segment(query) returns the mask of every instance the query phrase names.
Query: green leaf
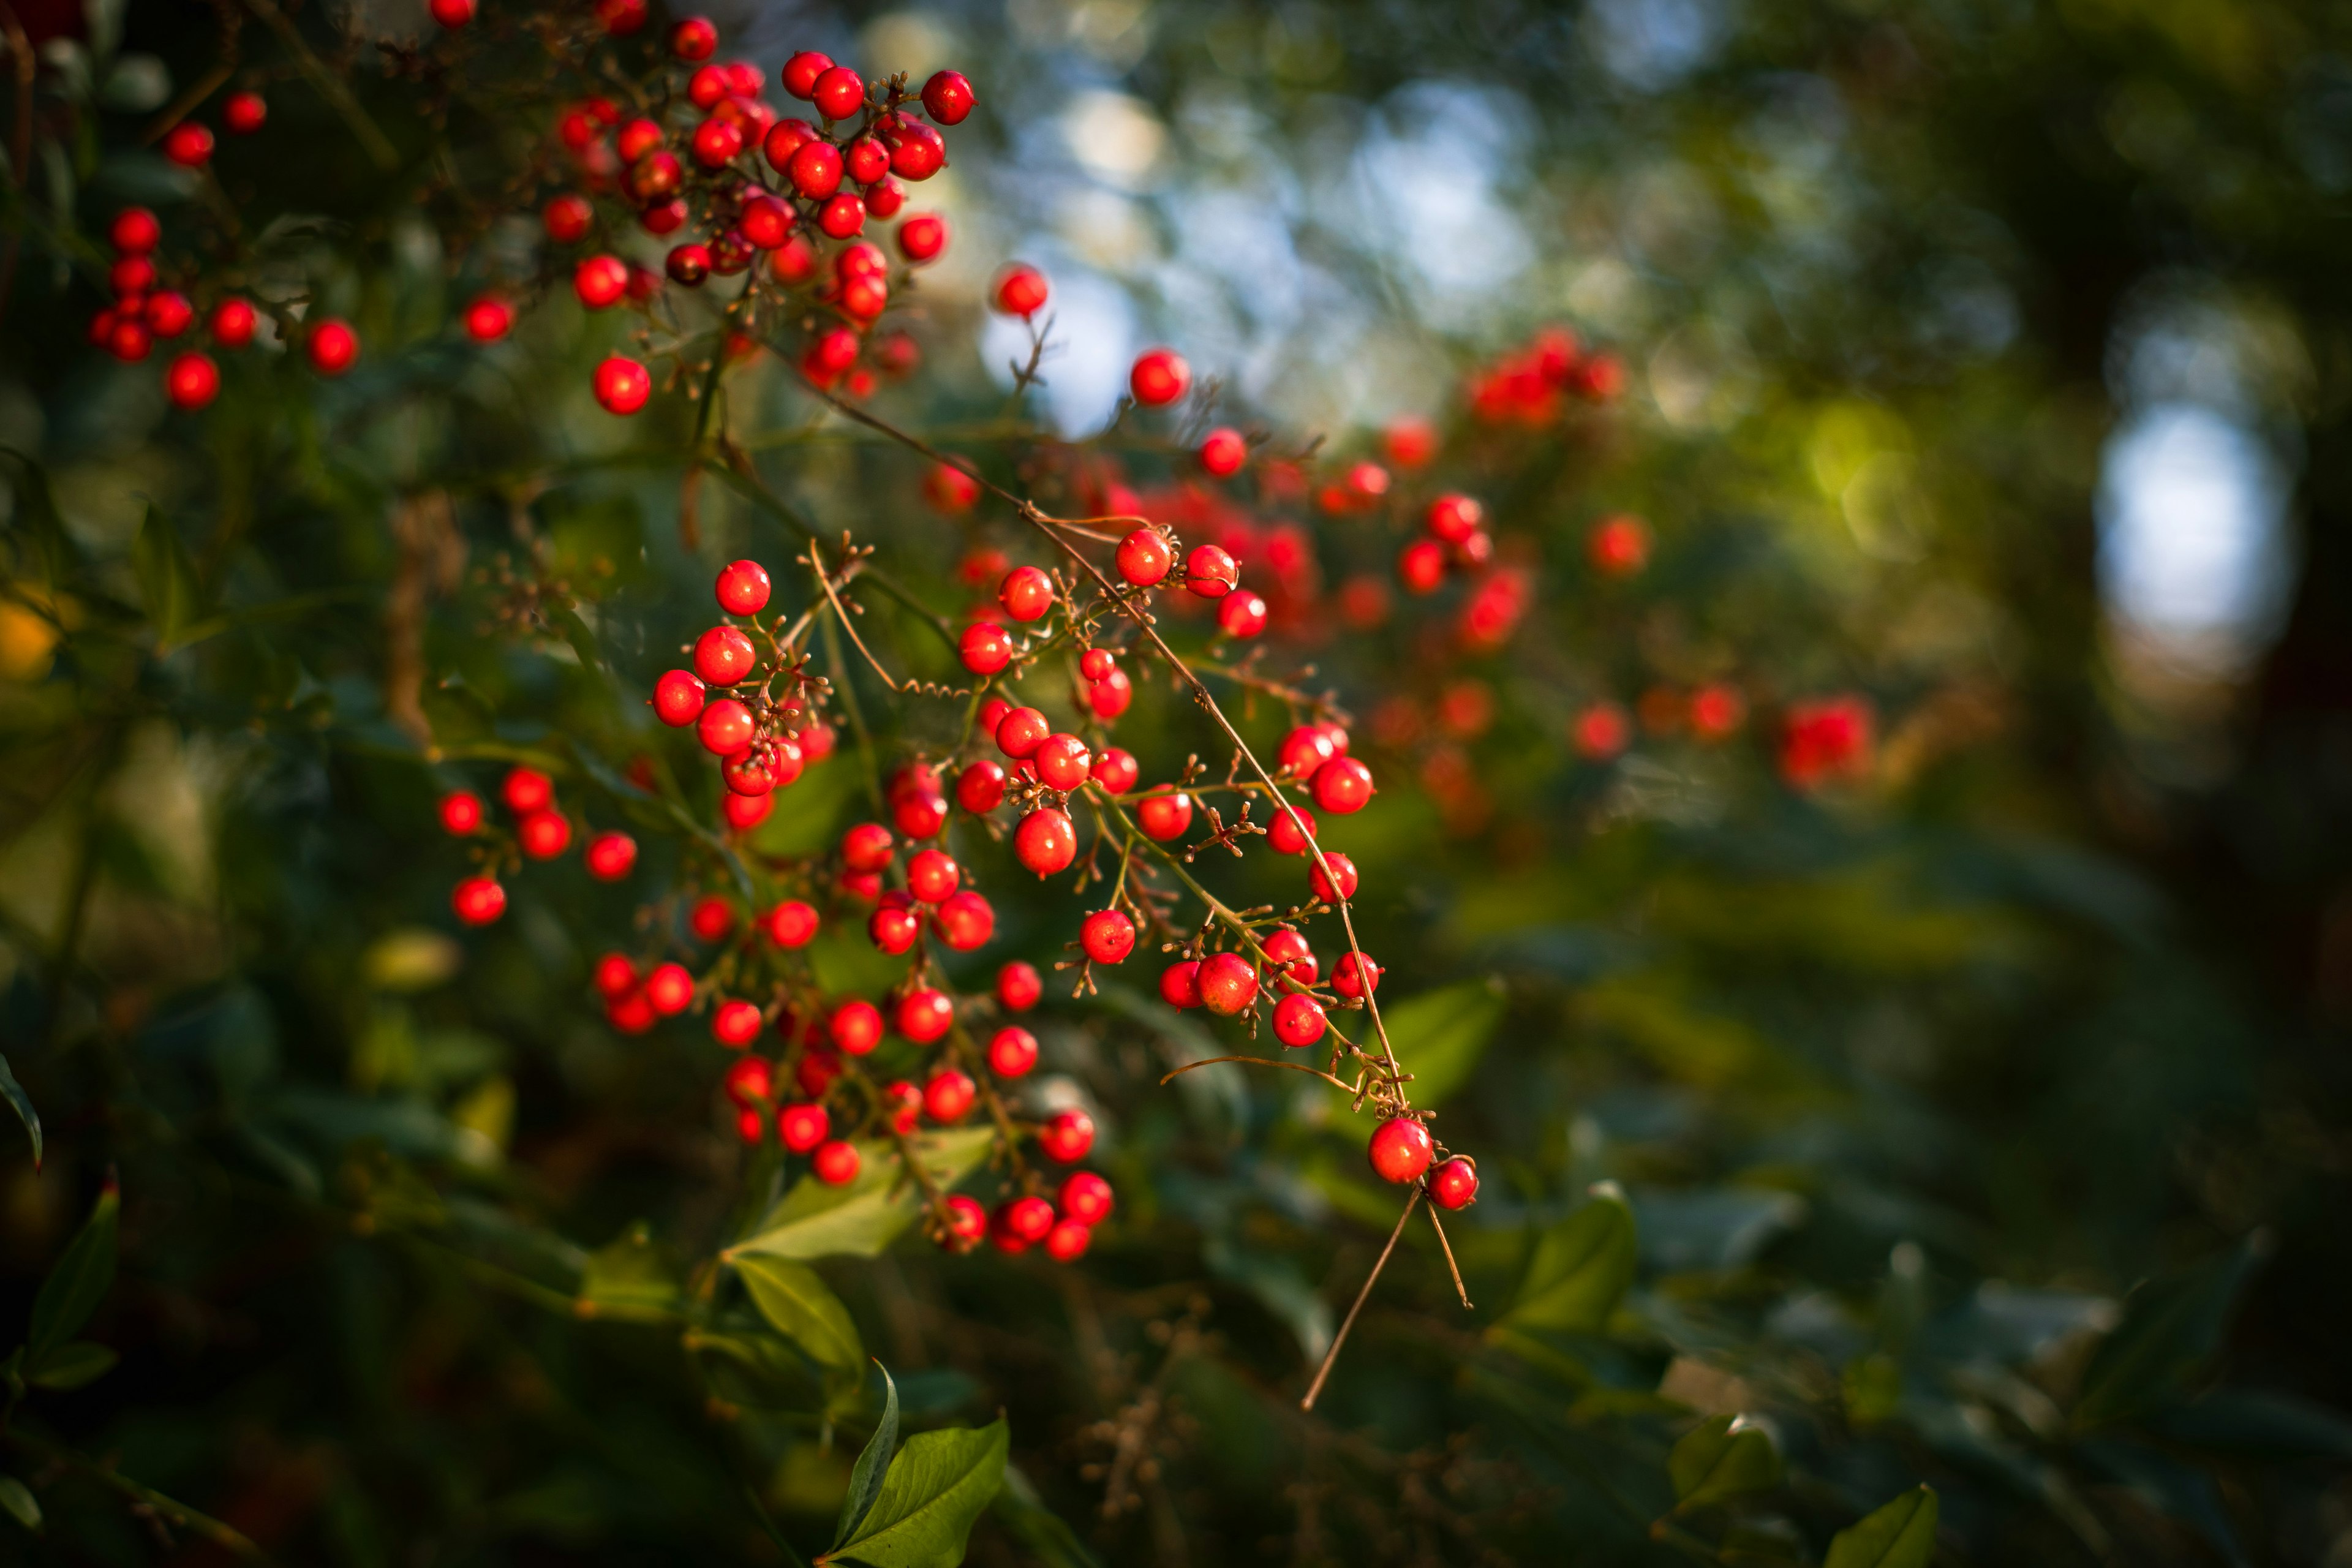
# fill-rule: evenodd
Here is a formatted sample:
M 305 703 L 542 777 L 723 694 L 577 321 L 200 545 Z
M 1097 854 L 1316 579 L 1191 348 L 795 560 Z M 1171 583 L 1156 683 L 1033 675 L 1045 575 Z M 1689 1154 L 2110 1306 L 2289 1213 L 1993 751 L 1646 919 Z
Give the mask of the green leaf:
M 26 1129 L 31 1143 L 35 1170 L 39 1171 L 44 1153 L 42 1128 L 36 1110 L 26 1092 L 14 1076 L 5 1057 L 0 1055 L 0 1097 L 5 1097 Z
M 42 1513 L 37 1500 L 23 1483 L 12 1477 L 0 1477 L 0 1510 L 4 1510 L 28 1531 L 38 1532 L 42 1523 Z
M 103 1188 L 91 1215 L 42 1284 L 34 1302 L 26 1344 L 27 1365 L 38 1365 L 49 1352 L 70 1341 L 90 1316 L 110 1285 L 116 1266 L 119 1191 L 110 1178 Z
M 858 1331 L 842 1301 L 808 1266 L 777 1257 L 756 1255 L 737 1258 L 735 1265 L 758 1310 L 770 1324 L 828 1370 L 857 1373 L 866 1360 Z M 895 1406 L 895 1389 L 889 1398 Z
M 131 559 L 143 608 L 158 632 L 159 648 L 169 648 L 183 631 L 197 620 L 201 595 L 194 567 L 176 531 L 152 504 L 132 547 Z
M 997 1520 L 1044 1568 L 1101 1568 L 1099 1562 L 1088 1550 L 1070 1524 L 1049 1508 L 1018 1466 L 1007 1463 L 1003 1486 L 991 1507 Z
M 1677 1441 L 1668 1456 L 1668 1472 L 1678 1500 L 1676 1512 L 1688 1512 L 1740 1494 L 1766 1489 L 1779 1483 L 1781 1472 L 1780 1459 L 1769 1436 L 1759 1427 L 1744 1424 L 1745 1418 L 1726 1415 L 1706 1420 Z
M 908 1440 L 892 1462 L 877 1497 L 852 1538 L 818 1559 L 819 1563 L 856 1561 L 878 1568 L 953 1568 L 962 1561 L 969 1529 L 1001 1488 L 1009 1448 L 1009 1429 L 1002 1417 L 984 1429 L 956 1428 L 921 1434 Z
M 642 1221 L 588 1258 L 576 1295 L 582 1316 L 665 1320 L 673 1317 L 681 1297 L 681 1289 L 668 1263 L 652 1239 L 650 1227 Z
M 1504 1015 L 1507 1000 L 1499 980 L 1473 980 L 1420 994 L 1382 1012 L 1388 1036 L 1401 1064 L 1412 1077 L 1412 1093 L 1415 1104 L 1433 1108 L 1460 1088 L 1472 1073 Z
M 876 1257 L 915 1221 L 922 1210 L 921 1192 L 906 1172 L 894 1142 L 859 1141 L 860 1173 L 854 1181 L 835 1187 L 804 1175 L 759 1224 L 754 1232 L 723 1255 L 731 1262 L 751 1254 L 805 1260 L 832 1256 Z M 993 1143 L 993 1129 L 976 1127 L 910 1139 L 924 1170 L 937 1187 L 951 1187 L 976 1168 Z
M 1517 1300 L 1501 1322 L 1515 1328 L 1600 1332 L 1633 1280 L 1637 1259 L 1637 1239 L 1633 1213 L 1612 1184 L 1601 1184 L 1592 1190 L 1592 1201 L 1551 1227 L 1539 1237 Z
M 1833 1538 L 1823 1568 L 1926 1568 L 1933 1558 L 1938 1510 L 1937 1493 L 1924 1484 L 1884 1506 Z
M 28 1382 L 42 1388 L 62 1391 L 79 1387 L 97 1379 L 116 1365 L 120 1356 L 110 1348 L 87 1341 L 70 1341 L 33 1362 L 26 1375 Z
M 837 1550 L 855 1534 L 868 1515 L 880 1492 L 898 1444 L 899 1405 L 897 1387 L 887 1368 L 877 1363 L 886 1384 L 886 1399 L 881 1419 L 856 1462 L 839 1515 L 831 1550 Z
M 78 563 L 79 552 L 57 509 L 46 468 L 30 455 L 12 447 L 0 447 L 0 452 L 16 459 L 22 469 L 13 487 L 15 504 L 8 521 L 12 531 L 23 532 L 39 562 L 39 574 L 53 585 L 63 580 Z
M 2126 1300 L 2121 1321 L 2097 1349 L 2085 1370 L 2073 1420 L 2078 1427 L 2090 1427 L 2144 1413 L 2169 1399 L 2208 1362 L 2219 1345 L 2233 1303 L 2260 1255 L 2257 1238 L 2250 1237 L 2240 1246 L 2182 1274 L 2142 1283 Z

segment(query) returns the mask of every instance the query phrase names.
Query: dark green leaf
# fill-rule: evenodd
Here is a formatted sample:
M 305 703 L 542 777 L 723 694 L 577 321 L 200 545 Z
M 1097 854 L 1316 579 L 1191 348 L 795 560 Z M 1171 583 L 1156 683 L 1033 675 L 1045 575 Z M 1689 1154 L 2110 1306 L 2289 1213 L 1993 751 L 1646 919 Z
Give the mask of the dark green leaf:
M 885 1383 L 886 1397 L 881 1419 L 856 1462 L 839 1515 L 831 1550 L 836 1550 L 857 1531 L 878 1497 L 897 1447 L 899 1411 L 898 1389 L 887 1368 L 876 1363 Z
M 1412 1077 L 1412 1093 L 1415 1104 L 1434 1108 L 1467 1080 L 1503 1016 L 1507 1001 L 1499 980 L 1473 980 L 1420 994 L 1382 1012 L 1388 1036 L 1400 1062 Z
M 1938 1508 L 1937 1494 L 1924 1485 L 1889 1502 L 1833 1538 L 1823 1568 L 1926 1568 L 1933 1558 Z
M 42 1129 L 37 1113 L 26 1092 L 14 1076 L 4 1055 L 0 1057 L 0 1097 L 5 1098 L 25 1127 L 31 1144 L 35 1170 L 40 1169 L 44 1152 Z
M 588 1258 L 577 1293 L 584 1316 L 668 1318 L 674 1314 L 682 1292 L 668 1262 L 653 1242 L 648 1226 L 641 1222 Z
M 866 1361 L 858 1331 L 843 1303 L 811 1268 L 779 1257 L 754 1255 L 739 1258 L 734 1263 L 762 1318 L 821 1365 L 835 1372 L 858 1373 Z M 895 1406 L 895 1389 L 889 1396 Z
M 2089 1427 L 2143 1413 L 2170 1399 L 2210 1359 L 2219 1344 L 2235 1299 L 2260 1255 L 2256 1240 L 2252 1237 L 2238 1247 L 2180 1275 L 2144 1282 L 2126 1300 L 2121 1321 L 2097 1349 L 2084 1373 L 2074 1418 L 2077 1426 Z
M 112 1349 L 87 1341 L 70 1341 L 33 1362 L 26 1373 L 27 1382 L 46 1389 L 63 1391 L 79 1387 L 106 1373 L 120 1359 Z
M 158 634 L 159 647 L 169 649 L 184 629 L 195 624 L 200 607 L 200 595 L 196 572 L 177 532 L 158 509 L 151 505 L 132 547 L 131 559 L 142 605 Z
M 730 1262 L 753 1254 L 804 1260 L 831 1256 L 876 1257 L 914 1222 L 922 1210 L 921 1192 L 904 1169 L 895 1142 L 859 1142 L 860 1174 L 848 1184 L 834 1187 L 804 1175 L 759 1224 L 755 1231 L 726 1254 Z M 975 1168 L 993 1144 L 993 1129 L 981 1126 L 910 1139 L 933 1184 L 950 1188 Z
M 1593 1188 L 1592 1201 L 1545 1232 L 1538 1239 L 1517 1300 L 1502 1322 L 1517 1328 L 1599 1332 L 1633 1281 L 1638 1254 L 1637 1235 L 1632 1212 L 1614 1185 L 1603 1184 Z
M 856 1561 L 877 1568 L 953 1568 L 962 1561 L 970 1527 L 1001 1488 L 1009 1447 L 1009 1429 L 1002 1417 L 984 1429 L 955 1428 L 921 1434 L 908 1440 L 891 1463 L 879 1493 L 854 1536 L 819 1561 Z
M 1003 1485 L 991 1508 L 999 1521 L 1044 1568 L 1101 1568 L 1098 1561 L 1088 1550 L 1070 1524 L 1046 1506 L 1034 1486 L 1017 1466 L 1007 1463 Z
M 0 1507 L 26 1530 L 38 1532 L 42 1523 L 42 1512 L 31 1491 L 14 1477 L 0 1477 Z
M 71 1340 L 91 1315 L 111 1283 L 116 1265 L 119 1192 L 110 1179 L 103 1189 L 90 1216 L 44 1281 L 34 1301 L 26 1345 L 28 1365 L 38 1365 L 47 1354 Z
M 1766 1489 L 1779 1483 L 1781 1461 L 1767 1433 L 1731 1415 L 1717 1415 L 1699 1425 L 1677 1441 L 1669 1454 L 1668 1471 L 1678 1500 L 1676 1512 L 1688 1512 L 1740 1494 Z
M 21 468 L 14 485 L 15 503 L 9 521 L 14 529 L 23 532 L 39 566 L 41 575 L 53 585 L 68 574 L 79 556 L 57 509 L 45 468 L 30 455 L 13 448 L 0 447 L 0 451 L 16 459 Z

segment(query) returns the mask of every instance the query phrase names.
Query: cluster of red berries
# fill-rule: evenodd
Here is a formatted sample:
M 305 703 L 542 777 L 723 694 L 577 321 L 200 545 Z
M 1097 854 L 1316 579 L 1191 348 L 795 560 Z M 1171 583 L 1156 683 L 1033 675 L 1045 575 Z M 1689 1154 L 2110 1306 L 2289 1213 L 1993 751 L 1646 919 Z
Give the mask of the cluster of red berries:
M 1573 333 L 1559 327 L 1539 331 L 1528 343 L 1479 370 L 1470 380 L 1469 403 L 1473 416 L 1484 423 L 1539 426 L 1555 423 L 1570 397 L 1593 402 L 1611 401 L 1622 392 L 1624 374 L 1622 363 L 1612 353 L 1583 353 Z
M 486 838 L 482 870 L 459 881 L 452 894 L 452 907 L 461 921 L 469 925 L 488 925 L 504 913 L 508 894 L 497 876 L 500 868 L 519 866 L 521 859 L 552 860 L 563 855 L 575 838 L 573 820 L 557 806 L 552 780 L 545 773 L 524 765 L 510 769 L 500 785 L 499 797 L 515 819 L 510 836 L 498 832 L 490 822 L 483 799 L 471 790 L 458 789 L 444 795 L 437 808 L 441 825 L 452 836 Z M 583 856 L 592 877 L 615 882 L 627 877 L 635 865 L 638 847 L 631 837 L 616 830 L 591 835 Z
M 675 728 L 693 727 L 699 743 L 719 761 L 728 821 L 738 831 L 756 827 L 772 809 L 772 793 L 797 781 L 807 763 L 831 754 L 834 732 L 816 714 L 821 694 L 787 658 L 775 629 L 758 621 L 772 593 L 769 574 L 756 562 L 742 560 L 726 565 L 716 579 L 715 594 L 721 609 L 750 623 L 750 631 L 728 619 L 707 629 L 691 647 L 692 668 L 671 669 L 657 680 L 651 702 L 659 720 Z M 769 656 L 764 662 L 752 633 L 769 641 Z

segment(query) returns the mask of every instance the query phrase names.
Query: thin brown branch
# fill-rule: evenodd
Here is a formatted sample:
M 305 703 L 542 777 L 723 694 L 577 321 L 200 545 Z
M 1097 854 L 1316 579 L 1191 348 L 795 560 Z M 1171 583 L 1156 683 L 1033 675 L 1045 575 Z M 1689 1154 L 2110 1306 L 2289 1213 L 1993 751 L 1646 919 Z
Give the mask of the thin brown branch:
M 1466 1288 L 1439 1216 L 1436 1205 L 1433 1201 L 1427 1211 L 1437 1236 L 1463 1307 L 1466 1310 L 1475 1310 L 1466 1292 Z
M 1300 1403 L 1302 1411 L 1311 1411 L 1347 1338 L 1374 1285 L 1391 1258 L 1416 1205 L 1423 1194 L 1418 1184 L 1412 1190 L 1392 1232 L 1327 1351 L 1320 1367 Z
M 1353 1093 L 1351 1087 L 1332 1074 L 1303 1064 L 1249 1055 L 1235 1055 L 1197 1059 L 1165 1074 L 1159 1083 L 1163 1087 L 1176 1078 L 1195 1068 L 1223 1063 L 1246 1063 L 1296 1071 L 1321 1079 L 1345 1092 Z

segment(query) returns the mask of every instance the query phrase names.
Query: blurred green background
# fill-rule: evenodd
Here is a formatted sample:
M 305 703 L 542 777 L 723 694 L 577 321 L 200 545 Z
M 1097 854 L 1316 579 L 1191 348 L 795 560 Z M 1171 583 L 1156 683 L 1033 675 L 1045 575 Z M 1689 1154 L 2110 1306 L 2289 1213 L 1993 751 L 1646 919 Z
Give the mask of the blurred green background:
M 1159 1073 L 1207 1041 L 1140 994 L 1046 1006 L 1047 1068 L 1099 1112 L 1122 1209 L 1078 1269 L 901 1247 L 826 1270 L 922 1426 L 1011 1418 L 1016 1478 L 972 1537 L 977 1563 L 1820 1563 L 1835 1531 L 1922 1480 L 1937 1489 L 1945 1563 L 2352 1563 L 2347 1053 L 2352 1022 L 2351 22 L 2340 7 L 2160 0 L 1706 0 L 1254 5 L 1017 0 L 1004 7 L 717 9 L 730 56 L 821 48 L 871 73 L 959 67 L 982 101 L 918 204 L 949 215 L 956 240 L 913 300 L 926 370 L 877 404 L 1013 473 L 995 430 L 1016 339 L 978 306 L 992 267 L 1017 255 L 1053 277 L 1059 342 L 1033 406 L 1066 437 L 1101 427 L 1137 348 L 1170 341 L 1283 441 L 1352 459 L 1400 415 L 1447 424 L 1429 479 L 1482 493 L 1535 605 L 1503 651 L 1440 658 L 1418 608 L 1340 637 L 1329 591 L 1387 568 L 1395 540 L 1361 520 L 1321 524 L 1311 605 L 1274 662 L 1312 661 L 1357 719 L 1384 789 L 1342 844 L 1364 868 L 1363 938 L 1451 1073 L 1442 1127 L 1486 1178 L 1453 1232 L 1477 1312 L 1465 1316 L 1418 1228 L 1378 1290 L 1313 1417 L 1296 1400 L 1395 1212 L 1356 1165 L 1362 1130 L 1314 1086 Z M 630 757 L 686 765 L 634 700 L 707 615 L 714 563 L 797 548 L 776 510 L 712 474 L 681 489 L 691 414 L 673 399 L 622 429 L 589 403 L 584 372 L 622 333 L 553 297 L 491 354 L 458 345 L 453 314 L 486 279 L 536 289 L 529 231 L 474 221 L 467 176 L 543 140 L 548 109 L 458 97 L 349 37 L 422 36 L 420 5 L 294 13 L 399 150 L 383 176 L 255 9 L 16 5 L 38 66 L 9 172 L 0 405 L 13 558 L 0 624 L 0 1050 L 45 1123 L 47 1160 L 0 1139 L 0 1343 L 114 1169 L 123 1188 L 121 1274 L 87 1333 L 122 1357 L 103 1378 L 15 1405 L 0 1462 L 42 1501 L 41 1536 L 0 1521 L 11 1562 L 223 1561 L 100 1475 L 118 1471 L 228 1522 L 284 1563 L 779 1562 L 746 1488 L 810 1551 L 871 1415 L 834 1426 L 805 1369 L 752 1394 L 666 1334 L 562 1310 L 598 1248 L 703 1257 L 740 1221 L 743 1173 L 699 1029 L 622 1040 L 592 1005 L 587 965 L 631 927 L 628 894 L 535 868 L 499 928 L 459 935 L 433 795 L 514 755 L 550 759 L 567 800 L 617 826 Z M 220 153 L 220 184 L 280 274 L 310 279 L 369 345 L 345 382 L 248 355 L 203 416 L 167 413 L 154 364 L 122 368 L 86 346 L 93 239 L 124 202 L 156 204 L 180 234 L 215 221 L 140 132 L 219 59 L 226 16 L 272 128 Z M 849 529 L 953 615 L 952 555 L 1022 537 L 984 508 L 946 550 L 912 462 L 752 367 L 730 415 L 768 490 L 822 531 Z M 1456 423 L 1465 377 L 1555 323 L 1624 357 L 1621 400 L 1532 434 Z M 1772 728 L 1789 702 L 1843 691 L 1871 700 L 1879 737 L 1866 781 L 1810 795 L 1775 778 Z M 1586 704 L 1736 682 L 1752 719 L 1727 747 L 1648 726 L 1606 763 L 1569 742 Z M 1769 1434 L 1772 1464 L 1710 1493 L 1668 1463 L 1695 1418 L 1735 1414 Z M 1003 851 L 975 844 L 1005 955 L 1055 958 L 1077 902 L 1013 892 Z M 1544 1294 L 1603 1210 L 1630 1219 L 1632 1284 L 1584 1313 Z M 848 752 L 803 782 L 767 846 L 811 851 L 865 810 Z M 1601 582 L 1583 563 L 1587 527 L 1616 510 L 1647 517 L 1659 542 L 1638 581 Z M 1118 733 L 1163 777 L 1208 733 L 1152 689 Z M 960 715 L 893 706 L 869 680 L 858 700 L 900 742 L 952 743 Z M 1125 424 L 1106 448 L 1159 506 L 1174 463 Z M 940 677 L 944 652 L 878 601 L 867 630 Z M 887 979 L 848 942 L 821 959 L 844 986 Z M 596 657 L 550 631 L 558 599 L 580 602 Z M 1271 898 L 1289 887 L 1261 858 L 1228 885 Z M 654 875 L 693 851 L 642 832 Z

